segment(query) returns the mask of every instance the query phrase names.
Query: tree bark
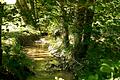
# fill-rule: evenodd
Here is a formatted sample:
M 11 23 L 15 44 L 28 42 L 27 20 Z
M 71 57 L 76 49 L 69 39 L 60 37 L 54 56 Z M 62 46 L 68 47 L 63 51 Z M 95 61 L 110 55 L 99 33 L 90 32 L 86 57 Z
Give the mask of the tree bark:
M 76 28 L 77 30 L 75 38 L 77 38 L 75 40 L 75 44 L 73 52 L 74 59 L 79 62 L 80 62 L 82 58 L 86 58 L 84 57 L 86 56 L 89 44 L 91 35 L 92 27 L 93 16 L 94 14 L 92 10 L 87 8 L 88 7 L 79 7 L 77 14 L 78 14 L 77 17 L 77 24 Z
M 2 66 L 2 45 L 1 41 L 2 33 L 2 23 L 3 11 L 4 3 L 3 5 L 0 1 L 0 66 Z
M 27 5 L 27 1 L 25 0 L 17 0 L 17 4 L 16 2 L 18 9 L 20 9 L 20 12 L 22 16 L 24 21 L 25 21 L 25 23 L 29 24 L 35 27 L 36 29 L 37 25 L 37 24 L 35 12 L 35 1 L 31 0 L 29 0 L 29 2 L 30 6 Z
M 60 2 L 60 4 L 62 15 L 62 23 L 64 31 L 62 32 L 64 32 L 63 35 L 64 40 L 63 38 L 64 47 L 67 48 L 69 47 L 69 36 L 68 23 L 67 25 L 68 19 L 66 10 L 64 10 L 64 4 L 67 2 L 64 1 L 62 2 Z

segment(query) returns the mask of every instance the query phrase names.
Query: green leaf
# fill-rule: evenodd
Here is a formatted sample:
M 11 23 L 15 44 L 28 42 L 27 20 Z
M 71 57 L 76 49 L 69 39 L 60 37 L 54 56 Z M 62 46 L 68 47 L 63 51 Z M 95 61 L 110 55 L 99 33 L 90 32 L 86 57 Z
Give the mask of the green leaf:
M 80 4 L 85 4 L 87 1 L 88 0 L 79 0 Z
M 103 63 L 100 69 L 100 71 L 104 72 L 109 73 L 114 71 L 113 67 L 112 67 L 105 63 Z
M 97 74 L 95 75 L 90 75 L 88 78 L 88 80 L 98 80 L 98 75 Z

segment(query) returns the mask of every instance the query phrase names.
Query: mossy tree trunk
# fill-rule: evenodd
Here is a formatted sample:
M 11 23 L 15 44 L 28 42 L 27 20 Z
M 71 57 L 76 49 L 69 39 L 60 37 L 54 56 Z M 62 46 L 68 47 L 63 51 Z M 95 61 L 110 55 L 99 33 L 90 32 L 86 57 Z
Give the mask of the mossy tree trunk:
M 86 56 L 90 41 L 91 34 L 92 30 L 92 24 L 94 12 L 90 9 L 86 8 L 88 7 L 82 6 L 78 6 L 77 13 L 77 17 L 76 28 L 75 43 L 73 53 L 74 59 L 79 62 L 80 62 L 82 58 L 86 58 L 84 57 Z

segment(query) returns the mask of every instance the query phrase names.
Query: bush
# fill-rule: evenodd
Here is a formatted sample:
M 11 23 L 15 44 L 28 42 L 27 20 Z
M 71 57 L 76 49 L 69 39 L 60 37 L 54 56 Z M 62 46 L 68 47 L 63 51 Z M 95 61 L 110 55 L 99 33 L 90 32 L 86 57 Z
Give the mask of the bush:
M 37 34 L 18 34 L 20 35 L 16 36 L 16 39 L 18 43 L 22 46 L 27 46 L 33 44 L 35 40 L 37 40 L 41 37 Z
M 15 37 L 11 38 L 7 37 L 9 38 L 5 40 L 2 40 L 3 46 L 2 44 L 3 54 L 2 52 L 3 56 L 2 60 L 3 62 L 2 69 L 3 69 L 1 73 L 2 76 L 4 76 L 0 78 L 1 79 L 7 80 L 9 78 L 13 80 L 24 80 L 29 76 L 34 74 L 32 70 L 31 71 L 32 67 L 32 63 L 33 63 L 31 59 L 28 58 L 26 54 L 23 50 L 21 45 L 16 41 Z

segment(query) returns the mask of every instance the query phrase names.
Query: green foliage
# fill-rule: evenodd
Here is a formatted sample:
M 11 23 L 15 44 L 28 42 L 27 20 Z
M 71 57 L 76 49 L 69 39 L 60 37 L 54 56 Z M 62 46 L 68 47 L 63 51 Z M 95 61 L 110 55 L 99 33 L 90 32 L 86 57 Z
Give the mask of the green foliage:
M 18 4 L 17 2 L 17 8 L 16 6 L 12 6 L 11 8 L 8 6 L 5 7 L 4 17 L 3 22 L 5 26 L 7 25 L 6 29 L 3 30 L 2 38 L 3 40 L 3 59 L 4 67 L 8 70 L 19 75 L 23 75 L 25 74 L 20 71 L 22 71 L 24 66 L 29 66 L 32 64 L 31 63 L 22 50 L 21 44 L 23 46 L 32 44 L 34 40 L 39 39 L 39 35 L 37 34 L 37 30 L 31 31 L 28 28 L 28 32 L 24 32 L 23 34 L 22 30 L 17 30 L 20 32 L 11 32 L 11 29 L 8 28 L 9 22 L 10 22 L 17 26 L 18 27 L 24 27 L 32 25 L 33 28 L 39 29 L 41 33 L 44 32 L 48 32 L 51 36 L 57 30 L 61 30 L 60 37 L 56 39 L 56 41 L 55 42 L 53 38 L 51 42 L 53 48 L 54 49 L 50 51 L 52 52 L 58 56 L 59 66 L 63 66 L 63 70 L 67 70 L 66 66 L 74 67 L 70 70 L 72 70 L 76 79 L 77 80 L 83 80 L 81 79 L 90 80 L 102 80 L 115 78 L 119 78 L 120 76 L 120 19 L 120 8 L 119 10 L 120 4 L 120 0 L 95 0 L 97 1 L 91 0 L 74 0 L 76 1 L 68 0 L 64 0 L 66 1 L 60 0 L 34 0 L 36 1 L 29 0 L 26 2 L 23 0 L 19 0 Z M 80 62 L 75 61 L 73 58 L 73 49 L 80 41 L 84 41 L 85 32 L 86 33 L 91 33 L 86 35 L 90 35 L 90 39 L 85 41 L 83 44 L 89 44 L 88 48 L 87 53 L 84 58 L 80 59 Z M 87 8 L 93 10 L 94 12 L 94 16 L 91 28 L 89 28 L 90 23 L 89 22 L 84 25 L 83 25 L 85 22 L 86 16 L 90 17 L 90 15 L 86 14 L 87 15 L 83 14 Z M 65 39 L 65 35 L 66 31 L 68 33 L 67 37 L 69 37 L 68 41 L 70 41 L 70 45 L 66 48 L 64 43 L 63 43 Z M 77 50 L 83 50 L 85 49 L 80 49 L 82 45 L 81 44 L 76 46 L 76 48 L 80 48 Z M 69 57 L 72 58 L 72 61 L 69 61 Z M 67 64 L 64 66 L 62 65 Z M 24 1 L 23 3 L 21 2 Z M 33 33 L 35 32 L 36 34 Z M 75 64 L 74 66 L 72 65 Z
M 87 80 L 99 80 L 98 77 L 97 73 L 96 75 L 89 75 L 89 76 Z
M 120 6 L 120 1 L 114 0 L 108 3 L 101 3 L 101 1 L 96 1 L 94 15 L 94 19 L 92 28 L 91 42 L 90 40 L 89 50 L 87 51 L 88 55 L 87 53 L 85 60 L 83 60 L 81 61 L 81 65 L 75 67 L 76 71 L 75 71 L 78 76 L 78 78 L 82 79 L 95 80 L 102 80 L 115 78 L 119 78 L 119 70 L 120 68 L 118 66 L 120 58 L 120 51 L 119 49 L 120 45 L 119 41 L 120 42 L 119 36 L 120 32 L 118 31 L 120 27 L 119 20 L 119 9 L 116 7 Z M 95 76 L 96 74 L 97 76 L 97 77 Z
M 30 34 L 28 35 L 24 34 L 20 34 L 16 36 L 16 39 L 21 46 L 25 46 L 32 45 L 33 44 L 35 40 L 39 40 L 40 36 L 41 35 L 35 34 Z
M 2 32 L 2 50 L 3 50 L 2 54 L 3 54 L 2 58 L 2 62 L 3 62 L 2 66 L 4 70 L 0 72 L 3 74 L 3 79 L 12 78 L 10 79 L 14 78 L 17 79 L 24 80 L 29 76 L 33 74 L 32 69 L 31 71 L 32 67 L 32 63 L 33 63 L 31 59 L 28 58 L 26 54 L 23 50 L 23 48 L 17 39 L 22 34 L 20 28 L 17 28 L 23 25 L 19 23 L 22 23 L 17 19 L 21 19 L 20 16 L 20 15 L 17 11 L 15 6 L 12 5 L 8 6 L 5 5 L 4 10 L 5 8 L 5 12 L 4 12 L 6 16 L 5 15 L 3 19 Z M 0 78 L 1 80 L 1 76 Z M 11 77 L 12 76 L 14 77 Z
M 103 62 L 101 65 L 100 71 L 104 74 L 105 73 L 111 73 L 107 76 L 110 76 L 110 78 L 118 78 L 120 74 L 120 70 L 119 72 L 120 66 L 118 65 L 120 65 L 119 61 L 115 61 L 107 60 L 106 59 L 101 61 Z
M 20 79 L 24 79 L 28 77 L 30 75 L 31 75 L 30 69 L 31 69 L 33 61 L 32 63 L 32 60 L 27 57 L 25 52 L 23 52 L 22 47 L 18 42 L 17 43 L 13 37 L 12 39 L 8 39 L 8 41 L 6 40 L 2 40 L 3 44 L 2 46 L 3 54 L 3 59 L 2 57 L 3 61 L 3 65 L 2 65 L 6 71 L 10 72 L 13 76 Z
M 30 66 L 32 65 L 32 61 L 28 58 L 27 57 L 23 51 L 22 52 L 21 46 L 17 43 L 14 45 L 5 45 L 7 46 L 3 45 L 3 65 L 6 70 L 7 71 L 11 73 L 16 77 L 19 78 L 19 79 L 28 77 L 28 75 L 32 74 L 24 69 L 26 68 L 24 67 L 28 67 L 28 69 L 32 68 Z
M 3 64 L 3 66 L 5 70 L 9 73 L 11 73 L 14 77 L 21 79 L 26 78 L 30 75 L 32 71 L 30 73 L 30 70 L 32 66 L 32 60 L 28 58 L 26 54 L 23 50 L 21 44 L 19 44 L 18 39 L 17 41 L 18 36 L 19 38 L 21 33 L 17 32 L 16 33 L 14 32 L 10 32 L 12 31 L 8 32 L 8 30 L 6 33 L 5 29 L 2 33 L 3 33 L 2 38 L 2 46 L 3 54 L 2 52 L 3 56 L 2 58 Z M 27 70 L 25 69 L 26 67 L 27 69 Z M 9 75 L 11 74 L 7 74 Z
M 107 64 L 103 63 L 101 69 L 100 67 L 100 71 L 108 73 L 113 72 L 113 69 Z

